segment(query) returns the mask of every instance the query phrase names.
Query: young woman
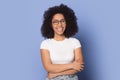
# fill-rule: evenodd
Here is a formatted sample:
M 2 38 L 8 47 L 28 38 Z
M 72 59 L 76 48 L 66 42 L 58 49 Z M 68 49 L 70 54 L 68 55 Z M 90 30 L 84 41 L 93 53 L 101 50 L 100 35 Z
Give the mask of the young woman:
M 45 36 L 45 40 L 43 40 L 40 46 L 40 52 L 42 60 L 43 65 L 47 72 L 48 72 L 46 80 L 78 80 L 76 73 L 82 70 L 84 66 L 83 65 L 84 63 L 82 54 L 81 45 L 78 39 L 71 37 L 74 35 L 78 32 L 77 20 L 73 10 L 67 6 L 63 4 L 59 5 L 61 6 L 56 6 L 49 8 L 46 12 L 45 10 L 43 23 L 41 29 L 41 31 L 44 38 Z

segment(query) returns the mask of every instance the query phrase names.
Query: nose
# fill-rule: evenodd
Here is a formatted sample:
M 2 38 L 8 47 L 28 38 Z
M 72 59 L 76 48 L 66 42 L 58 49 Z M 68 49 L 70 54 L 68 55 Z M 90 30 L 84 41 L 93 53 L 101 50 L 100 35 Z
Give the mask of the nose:
M 62 24 L 63 23 L 59 22 L 58 25 L 61 26 Z
M 62 22 L 60 21 L 59 20 L 58 25 L 62 25 Z

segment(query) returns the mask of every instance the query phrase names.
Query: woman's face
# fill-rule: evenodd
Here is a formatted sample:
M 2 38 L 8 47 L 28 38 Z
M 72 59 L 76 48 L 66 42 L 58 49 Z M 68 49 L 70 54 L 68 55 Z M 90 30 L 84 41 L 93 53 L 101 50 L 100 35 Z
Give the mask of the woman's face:
M 54 33 L 54 35 L 64 35 L 64 32 L 66 28 L 66 22 L 64 17 L 63 14 L 58 13 L 54 15 L 52 19 L 52 26 Z

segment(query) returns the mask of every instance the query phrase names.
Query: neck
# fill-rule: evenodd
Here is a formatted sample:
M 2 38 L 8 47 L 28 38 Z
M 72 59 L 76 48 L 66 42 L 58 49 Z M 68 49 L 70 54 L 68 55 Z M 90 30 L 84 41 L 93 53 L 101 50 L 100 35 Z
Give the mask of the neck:
M 58 41 L 64 40 L 65 38 L 65 36 L 54 36 L 54 39 Z

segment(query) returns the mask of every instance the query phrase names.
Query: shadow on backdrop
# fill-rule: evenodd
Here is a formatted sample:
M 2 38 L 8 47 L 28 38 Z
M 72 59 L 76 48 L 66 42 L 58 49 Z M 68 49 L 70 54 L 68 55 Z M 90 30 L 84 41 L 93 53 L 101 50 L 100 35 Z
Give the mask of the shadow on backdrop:
M 74 37 L 75 37 L 80 40 L 80 41 L 82 45 L 82 50 L 85 64 L 83 65 L 85 66 L 83 71 L 79 72 L 78 74 L 79 80 L 95 80 L 95 77 L 97 76 L 95 76 L 97 72 L 96 71 L 97 68 L 95 54 L 97 53 L 95 49 L 97 49 L 94 47 L 97 47 L 95 40 L 93 40 L 95 36 L 94 35 L 95 32 L 89 30 L 93 30 L 91 29 L 84 29 L 87 27 L 83 24 L 82 23 L 80 30 Z

